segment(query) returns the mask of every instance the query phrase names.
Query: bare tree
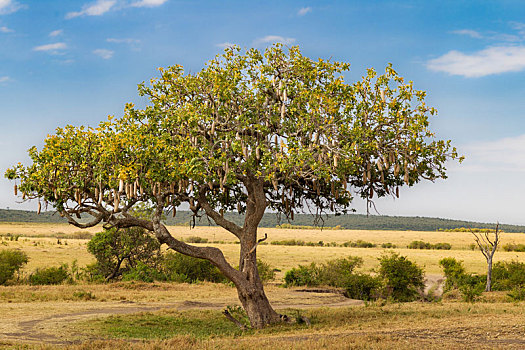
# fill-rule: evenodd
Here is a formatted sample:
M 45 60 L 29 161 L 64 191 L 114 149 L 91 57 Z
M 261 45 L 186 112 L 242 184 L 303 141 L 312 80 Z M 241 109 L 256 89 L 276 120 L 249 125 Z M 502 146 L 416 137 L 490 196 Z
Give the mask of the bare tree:
M 470 231 L 474 235 L 475 241 L 487 261 L 488 268 L 487 273 L 487 278 L 485 291 L 491 291 L 492 268 L 493 258 L 498 246 L 500 239 L 499 223 L 497 223 L 496 228 L 494 234 L 494 238 L 495 239 L 491 240 L 490 235 L 490 230 L 487 230 L 483 233 L 475 233 L 471 228 Z

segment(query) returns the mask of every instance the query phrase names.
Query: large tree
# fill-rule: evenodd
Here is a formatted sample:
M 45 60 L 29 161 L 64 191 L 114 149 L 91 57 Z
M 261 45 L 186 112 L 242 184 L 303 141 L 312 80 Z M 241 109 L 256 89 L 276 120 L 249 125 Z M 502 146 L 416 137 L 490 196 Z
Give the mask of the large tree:
M 234 46 L 209 62 L 200 72 L 186 74 L 179 64 L 160 71 L 160 77 L 151 80 L 150 85 L 139 84 L 139 94 L 149 98 L 150 104 L 141 110 L 128 103 L 122 118 L 110 118 L 95 128 L 65 126 L 46 138 L 43 150 L 29 149 L 32 165 L 17 165 L 7 171 L 6 176 L 14 180 L 23 198 L 50 204 L 73 225 L 84 228 L 100 224 L 120 228 L 138 226 L 154 232 L 160 242 L 183 254 L 209 260 L 236 285 L 240 300 L 254 328 L 281 321 L 280 317 L 270 306 L 256 268 L 257 229 L 266 209 L 293 219 L 294 213 L 308 211 L 318 215 L 325 213 L 344 213 L 351 208 L 352 194 L 368 199 L 390 195 L 399 196 L 399 187 L 404 184 L 411 186 L 423 179 L 432 180 L 446 177 L 444 163 L 449 158 L 458 158 L 449 141 L 436 140 L 428 128 L 428 118 L 437 112 L 424 103 L 425 92 L 416 90 L 388 65 L 383 76 L 370 69 L 361 80 L 353 84 L 345 83 L 343 74 L 350 69 L 348 63 L 304 57 L 296 46 L 286 50 L 277 44 L 262 53 L 253 48 L 244 52 Z M 218 248 L 189 245 L 176 238 L 163 223 L 162 216 L 175 208 L 186 202 L 195 215 L 205 215 L 235 236 L 240 242 L 239 268 L 230 264 Z M 153 214 L 148 218 L 134 216 L 133 207 L 139 204 L 151 207 Z M 237 211 L 245 216 L 241 227 L 223 216 L 224 211 Z

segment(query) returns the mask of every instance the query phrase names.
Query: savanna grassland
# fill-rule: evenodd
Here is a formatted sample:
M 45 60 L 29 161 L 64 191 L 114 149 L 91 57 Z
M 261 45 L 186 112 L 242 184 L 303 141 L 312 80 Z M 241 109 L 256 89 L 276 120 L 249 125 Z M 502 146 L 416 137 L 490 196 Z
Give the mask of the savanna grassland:
M 258 246 L 258 256 L 277 270 L 276 278 L 265 289 L 275 308 L 290 315 L 301 314 L 310 318 L 312 325 L 299 324 L 278 326 L 258 331 L 241 331 L 220 314 L 227 305 L 239 305 L 235 289 L 227 284 L 202 283 L 192 284 L 156 282 L 121 282 L 102 284 L 79 283 L 50 286 L 13 285 L 0 287 L 0 348 L 27 348 L 126 349 L 186 349 L 304 349 L 327 348 L 339 349 L 484 348 L 525 348 L 525 302 L 510 302 L 505 292 L 485 293 L 477 303 L 466 303 L 453 295 L 438 302 L 395 303 L 380 301 L 369 303 L 348 299 L 334 289 L 285 288 L 281 286 L 285 271 L 302 264 L 319 263 L 339 257 L 358 256 L 363 259 L 362 272 L 372 272 L 378 265 L 378 258 L 386 251 L 395 250 L 423 267 L 431 283 L 438 283 L 443 273 L 437 262 L 444 257 L 454 257 L 462 261 L 469 272 L 483 273 L 487 265 L 479 250 L 471 250 L 472 235 L 467 232 L 376 231 L 260 228 L 259 234 L 268 234 L 267 244 Z M 65 263 L 82 267 L 94 261 L 86 249 L 87 240 L 86 232 L 93 234 L 102 228 L 81 231 L 65 224 L 44 224 L 2 223 L 0 227 L 0 248 L 16 248 L 25 252 L 30 259 L 21 272 L 26 276 L 39 267 L 58 266 Z M 202 237 L 223 250 L 228 260 L 236 266 L 239 247 L 230 234 L 216 227 L 169 227 L 176 238 Z M 407 244 L 416 240 L 432 243 L 451 243 L 451 250 L 429 250 L 407 249 Z M 525 261 L 525 253 L 499 251 L 495 254 L 495 261 Z M 525 235 L 520 233 L 502 233 L 502 243 L 525 244 Z M 323 246 L 272 245 L 271 241 L 293 240 L 316 243 L 323 241 Z M 379 245 L 373 248 L 360 248 L 332 246 L 359 240 L 366 241 Z M 387 249 L 379 247 L 384 243 L 392 243 L 397 248 Z

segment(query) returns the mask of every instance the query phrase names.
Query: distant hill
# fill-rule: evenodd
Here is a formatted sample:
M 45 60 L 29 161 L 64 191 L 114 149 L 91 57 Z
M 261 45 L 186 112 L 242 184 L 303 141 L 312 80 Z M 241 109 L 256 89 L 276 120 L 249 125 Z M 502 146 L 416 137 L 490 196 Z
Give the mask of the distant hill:
M 440 229 L 451 229 L 463 227 L 480 228 L 494 228 L 494 224 L 437 218 L 419 217 L 385 216 L 352 214 L 337 216 L 330 216 L 324 217 L 323 227 L 334 227 L 339 226 L 346 229 L 377 230 L 403 230 L 426 231 L 436 231 Z M 32 211 L 12 210 L 0 209 L 0 222 L 67 223 L 67 221 L 61 217 L 57 213 L 49 212 L 44 212 L 39 215 Z M 178 211 L 175 218 L 168 216 L 165 221 L 167 225 L 190 225 L 192 220 L 190 211 Z M 263 217 L 260 227 L 271 227 L 288 222 L 284 217 L 279 220 L 276 214 L 268 213 Z M 306 214 L 297 214 L 295 220 L 290 224 L 301 226 L 314 226 L 314 221 L 313 216 Z M 507 232 L 525 232 L 525 226 L 500 224 L 500 228 Z M 205 217 L 203 217 L 195 221 L 196 226 L 216 226 L 213 222 Z M 235 213 L 226 213 L 225 216 L 238 224 L 242 224 L 242 217 Z

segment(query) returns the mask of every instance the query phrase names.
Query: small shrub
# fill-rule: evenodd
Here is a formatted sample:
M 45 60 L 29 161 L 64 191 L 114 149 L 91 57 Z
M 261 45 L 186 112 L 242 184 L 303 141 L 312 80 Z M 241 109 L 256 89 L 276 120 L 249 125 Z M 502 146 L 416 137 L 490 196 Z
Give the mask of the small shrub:
M 391 252 L 390 254 L 386 254 L 379 258 L 380 264 L 379 271 L 379 275 L 383 278 L 385 287 L 385 297 L 391 297 L 397 301 L 410 301 L 415 300 L 419 293 L 424 287 L 424 274 L 422 269 L 417 265 L 403 256 L 401 256 L 397 253 Z
M 306 245 L 305 241 L 301 240 L 291 239 L 287 239 L 289 240 L 273 241 L 269 244 L 273 245 L 277 245 L 294 246 L 304 246 Z
M 520 244 L 511 243 L 507 244 L 502 247 L 504 251 L 511 252 L 513 251 L 518 252 L 525 252 L 525 244 Z
M 315 263 L 311 263 L 311 265 L 307 266 L 301 265 L 296 268 L 292 268 L 291 270 L 287 271 L 284 278 L 286 286 L 317 286 L 321 284 L 320 275 L 320 269 Z
M 349 279 L 353 274 L 355 269 L 363 265 L 363 259 L 359 257 L 351 257 L 337 259 L 328 261 L 319 268 L 319 279 L 321 284 L 325 284 L 330 286 L 339 287 L 345 287 L 349 284 Z
M 430 243 L 421 241 L 412 241 L 407 247 L 410 249 L 431 249 L 432 247 Z
M 376 244 L 369 242 L 361 240 L 354 241 L 356 242 L 349 241 L 341 244 L 341 246 L 346 247 L 369 248 L 372 248 L 377 246 Z
M 208 243 L 208 239 L 197 236 L 189 236 L 185 241 L 189 243 Z
M 148 282 L 150 283 L 156 281 L 161 281 L 166 280 L 166 275 L 161 271 L 159 271 L 157 267 L 152 267 L 142 262 L 138 262 L 136 265 L 123 273 L 122 278 L 123 281 L 137 281 Z
M 29 284 L 34 285 L 56 285 L 62 283 L 70 278 L 67 265 L 64 265 L 59 267 L 53 267 L 38 269 L 29 276 L 28 280 Z
M 464 301 L 473 303 L 481 296 L 485 288 L 485 282 L 486 276 L 474 275 L 464 275 L 460 285 L 458 289 L 461 293 Z
M 387 243 L 385 243 L 381 244 L 381 248 L 389 249 L 396 248 L 396 245 L 393 244 L 389 242 Z
M 493 281 L 492 288 L 494 290 L 510 290 L 516 288 L 525 287 L 525 263 L 514 261 L 510 262 L 498 262 L 493 265 L 492 276 Z
M 451 257 L 447 257 L 449 258 L 444 258 L 439 261 L 439 264 L 443 269 L 446 279 L 444 287 L 445 292 L 459 287 L 465 275 L 465 269 L 463 266 L 462 261 L 459 261 Z
M 513 302 L 514 301 L 521 301 L 525 300 L 525 287 L 517 287 L 513 289 L 508 293 L 507 294 Z
M 275 275 L 275 269 L 269 265 L 269 264 L 259 259 L 257 259 L 257 267 L 259 275 L 263 283 L 265 283 L 274 279 Z
M 450 250 L 451 248 L 451 244 L 447 243 L 437 243 L 433 245 L 432 244 L 432 249 L 441 250 Z
M 144 229 L 137 227 L 117 230 L 113 229 L 105 230 L 96 234 L 87 244 L 88 251 L 96 257 L 96 265 L 92 267 L 91 273 L 100 275 L 107 280 L 113 279 L 123 274 L 136 267 L 139 262 L 147 265 L 153 268 L 157 266 L 161 258 L 160 243 Z
M 227 278 L 223 276 L 217 267 L 216 267 L 207 260 L 195 258 L 185 255 L 179 253 L 169 252 L 165 256 L 161 264 L 162 270 L 165 275 L 167 280 L 178 282 L 194 283 L 199 281 L 220 282 L 227 282 Z
M 22 266 L 28 262 L 28 256 L 23 252 L 18 250 L 12 249 L 6 249 L 0 251 L 0 285 L 5 285 L 9 280 L 13 279 L 14 275 L 19 271 Z
M 377 299 L 382 285 L 381 278 L 365 274 L 358 273 L 347 276 L 344 287 L 345 289 L 344 295 L 349 298 L 363 300 L 372 300 Z

